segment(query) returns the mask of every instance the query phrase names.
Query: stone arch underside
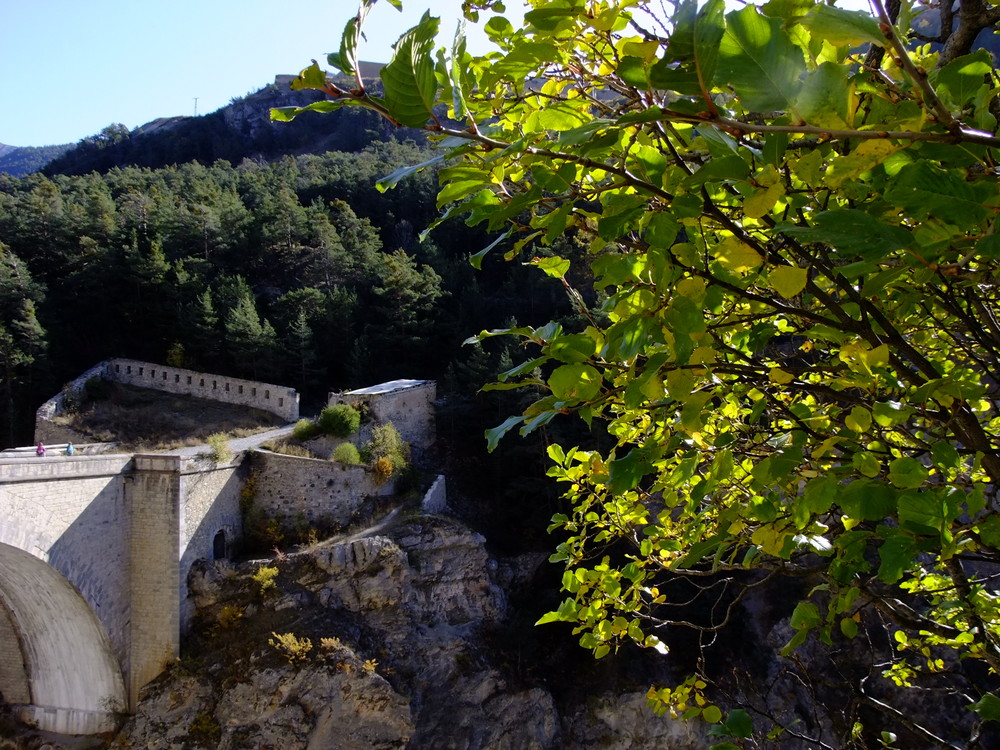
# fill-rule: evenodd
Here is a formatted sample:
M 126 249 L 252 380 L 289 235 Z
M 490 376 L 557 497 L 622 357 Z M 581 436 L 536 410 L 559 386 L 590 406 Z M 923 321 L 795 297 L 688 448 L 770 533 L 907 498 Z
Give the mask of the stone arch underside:
M 6 648 L 0 675 L 0 689 L 8 703 L 14 704 L 22 720 L 41 729 L 66 734 L 94 734 L 115 729 L 115 712 L 125 710 L 127 703 L 123 677 L 105 630 L 88 604 L 60 573 L 43 561 L 19 549 L 0 543 L 0 632 L 0 643 L 7 645 L 17 644 L 19 653 L 12 653 Z

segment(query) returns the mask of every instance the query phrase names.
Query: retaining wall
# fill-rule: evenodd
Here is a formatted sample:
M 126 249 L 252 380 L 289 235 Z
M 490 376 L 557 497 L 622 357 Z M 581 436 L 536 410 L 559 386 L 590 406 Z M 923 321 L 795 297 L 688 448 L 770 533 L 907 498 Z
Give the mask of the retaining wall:
M 255 483 L 255 503 L 269 515 L 291 521 L 303 519 L 312 524 L 333 525 L 343 527 L 349 525 L 363 509 L 366 498 L 393 494 L 394 488 L 393 481 L 377 486 L 370 472 L 363 467 L 316 459 L 292 456 L 264 451 L 257 451 L 253 455 L 251 464 Z

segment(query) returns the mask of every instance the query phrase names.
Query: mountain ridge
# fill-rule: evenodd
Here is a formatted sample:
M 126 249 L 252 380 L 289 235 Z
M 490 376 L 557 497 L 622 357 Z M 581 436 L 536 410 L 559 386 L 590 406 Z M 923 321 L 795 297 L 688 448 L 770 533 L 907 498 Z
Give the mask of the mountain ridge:
M 425 135 L 419 130 L 394 128 L 373 112 L 357 108 L 347 108 L 322 116 L 309 112 L 289 123 L 270 121 L 270 110 L 275 107 L 302 106 L 326 98 L 320 91 L 293 91 L 289 85 L 295 76 L 278 75 L 273 82 L 206 115 L 164 117 L 155 119 L 130 131 L 122 125 L 110 125 L 96 135 L 83 139 L 40 169 L 47 176 L 58 174 L 78 175 L 93 172 L 103 173 L 112 168 L 130 166 L 157 168 L 194 161 L 207 165 L 219 160 L 237 163 L 245 159 L 269 162 L 287 155 L 319 154 L 331 151 L 357 152 L 376 141 L 425 141 Z M 381 90 L 381 83 L 376 76 L 366 80 L 366 84 L 375 94 Z M 379 64 L 367 64 L 369 73 L 378 73 Z

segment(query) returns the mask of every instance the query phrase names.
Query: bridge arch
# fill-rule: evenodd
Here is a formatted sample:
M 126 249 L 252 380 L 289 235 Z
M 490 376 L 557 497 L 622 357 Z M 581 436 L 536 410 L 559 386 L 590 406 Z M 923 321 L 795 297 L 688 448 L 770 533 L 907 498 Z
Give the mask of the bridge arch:
M 0 542 L 0 692 L 7 703 L 13 705 L 22 720 L 41 729 L 66 734 L 92 734 L 115 729 L 115 712 L 128 708 L 124 680 L 105 630 L 90 607 L 69 581 L 47 563 L 15 547 Z

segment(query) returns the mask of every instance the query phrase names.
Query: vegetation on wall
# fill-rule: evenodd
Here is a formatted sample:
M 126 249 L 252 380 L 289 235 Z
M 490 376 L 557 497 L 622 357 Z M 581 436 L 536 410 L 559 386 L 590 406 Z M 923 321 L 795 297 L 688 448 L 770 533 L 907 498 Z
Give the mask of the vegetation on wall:
M 608 449 L 552 443 L 550 474 L 567 486 L 565 511 L 553 519 L 565 601 L 542 621 L 566 622 L 598 659 L 630 642 L 668 653 L 668 635 L 686 627 L 696 634 L 689 679 L 649 690 L 659 709 L 713 723 L 722 749 L 789 736 L 820 747 L 977 746 L 1000 718 L 1000 602 L 993 572 L 1000 559 L 1000 516 L 994 494 L 1000 475 L 998 244 L 997 76 L 993 59 L 973 41 L 1000 20 L 998 8 L 973 1 L 938 10 L 904 0 L 872 15 L 805 0 L 727 11 L 722 0 L 666 7 L 637 0 L 533 0 L 521 27 L 497 15 L 484 28 L 499 50 L 479 57 L 467 54 L 462 33 L 438 55 L 438 20 L 429 15 L 401 38 L 383 75 L 384 93 L 333 84 L 316 63 L 303 71 L 297 86 L 326 92 L 328 100 L 304 108 L 277 110 L 275 119 L 358 106 L 443 140 L 453 161 L 440 171 L 439 208 L 502 235 L 493 247 L 538 268 L 574 299 L 578 319 L 482 333 L 516 338 L 535 357 L 502 373 L 495 389 L 529 388 L 530 404 L 487 435 L 492 447 L 511 429 L 530 434 L 571 413 L 606 428 Z M 825 727 L 784 694 L 728 676 L 711 649 L 749 591 L 785 580 L 799 593 L 787 603 L 787 671 L 820 702 L 832 697 L 846 708 Z M 350 76 L 371 0 L 365 0 L 329 63 Z M 940 727 L 910 708 L 924 695 L 946 702 L 953 720 Z M 939 13 L 938 36 L 910 35 L 914 15 Z M 806 645 L 827 659 L 816 673 L 798 658 Z M 843 667 L 834 654 L 864 653 L 860 671 Z M 470 20 L 501 3 L 466 3 Z

